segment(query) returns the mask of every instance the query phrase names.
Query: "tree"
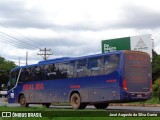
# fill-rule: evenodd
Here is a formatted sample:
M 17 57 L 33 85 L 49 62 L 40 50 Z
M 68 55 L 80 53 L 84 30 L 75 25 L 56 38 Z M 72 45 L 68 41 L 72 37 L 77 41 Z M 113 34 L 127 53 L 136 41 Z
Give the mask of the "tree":
M 3 84 L 7 84 L 8 80 L 9 76 L 8 78 L 10 70 L 14 68 L 15 67 L 16 67 L 15 63 L 13 61 L 9 61 L 4 58 L 0 56 L 0 85 Z
M 4 58 L 0 56 L 0 63 L 2 63 L 6 60 Z
M 158 55 L 153 49 L 152 51 L 153 55 L 152 64 L 152 76 L 153 82 L 158 78 L 160 78 L 160 55 Z

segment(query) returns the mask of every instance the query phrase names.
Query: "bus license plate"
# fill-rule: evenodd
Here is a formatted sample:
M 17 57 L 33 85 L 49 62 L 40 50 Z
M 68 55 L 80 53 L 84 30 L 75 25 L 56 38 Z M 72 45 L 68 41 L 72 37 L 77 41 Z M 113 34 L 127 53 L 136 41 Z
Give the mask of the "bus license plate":
M 137 97 L 142 97 L 142 94 L 138 94 Z

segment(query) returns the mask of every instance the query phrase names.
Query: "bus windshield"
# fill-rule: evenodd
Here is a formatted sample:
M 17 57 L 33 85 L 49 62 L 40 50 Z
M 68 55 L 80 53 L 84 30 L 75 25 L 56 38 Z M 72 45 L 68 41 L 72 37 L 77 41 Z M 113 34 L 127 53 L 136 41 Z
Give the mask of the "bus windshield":
M 9 81 L 7 87 L 8 85 L 8 90 L 12 89 L 15 85 L 16 85 L 19 72 L 19 69 L 14 69 L 16 70 L 11 71 L 9 77 Z
M 151 85 L 152 78 L 151 71 L 151 64 L 149 55 L 145 53 L 141 52 L 137 52 L 133 51 L 131 52 L 127 51 L 129 52 L 125 52 L 124 57 L 124 70 L 126 83 L 125 83 L 127 87 L 127 90 L 131 92 L 149 92 Z

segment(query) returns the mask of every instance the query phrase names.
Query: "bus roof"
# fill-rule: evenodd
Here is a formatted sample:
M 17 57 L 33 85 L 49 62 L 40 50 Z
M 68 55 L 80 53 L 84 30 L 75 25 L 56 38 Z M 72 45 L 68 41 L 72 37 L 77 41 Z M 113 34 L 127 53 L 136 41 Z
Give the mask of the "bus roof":
M 38 64 L 49 63 L 54 63 L 63 62 L 75 60 L 83 59 L 87 58 L 98 57 L 103 55 L 116 54 L 123 52 L 121 51 L 117 51 L 113 52 L 110 52 L 99 54 L 90 55 L 86 56 L 76 57 L 65 57 L 53 59 L 46 60 L 38 62 Z
M 38 62 L 38 64 L 34 64 L 25 66 L 20 66 L 13 69 L 12 70 L 20 68 L 25 68 L 32 67 L 36 66 L 49 64 L 56 63 L 61 63 L 69 61 L 78 60 L 88 58 L 98 57 L 104 55 L 117 54 L 122 53 L 122 50 L 118 51 L 104 53 L 91 55 L 78 57 L 64 57 L 60 58 L 52 59 L 41 61 Z

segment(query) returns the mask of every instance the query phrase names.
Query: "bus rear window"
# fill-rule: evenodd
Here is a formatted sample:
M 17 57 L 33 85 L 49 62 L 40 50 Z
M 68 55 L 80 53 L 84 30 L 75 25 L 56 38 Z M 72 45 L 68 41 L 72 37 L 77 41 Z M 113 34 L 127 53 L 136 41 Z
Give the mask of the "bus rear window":
M 134 67 L 138 66 L 136 67 L 141 66 L 148 67 L 146 66 L 150 65 L 150 59 L 149 55 L 148 55 L 145 53 L 141 53 L 137 54 L 137 52 L 131 52 L 133 53 L 129 53 L 125 54 L 125 63 L 129 65 L 136 66 Z

